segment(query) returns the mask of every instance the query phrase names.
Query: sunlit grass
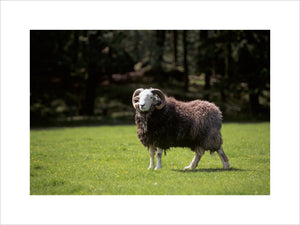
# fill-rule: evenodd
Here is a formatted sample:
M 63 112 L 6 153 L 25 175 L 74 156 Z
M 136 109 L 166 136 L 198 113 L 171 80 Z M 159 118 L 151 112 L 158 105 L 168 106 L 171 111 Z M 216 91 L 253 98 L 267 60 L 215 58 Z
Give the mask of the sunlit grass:
M 222 130 L 224 142 L 223 148 L 230 161 L 231 169 L 223 172 L 221 162 L 217 155 L 212 156 L 208 153 L 204 154 L 196 171 L 184 172 L 182 169 L 189 164 L 193 156 L 193 152 L 186 148 L 174 148 L 167 152 L 167 156 L 162 156 L 163 169 L 156 171 L 147 169 L 149 164 L 149 154 L 136 137 L 136 126 L 109 126 L 49 129 L 31 130 L 30 157 L 30 191 L 32 195 L 121 195 L 150 195 L 154 194 L 163 195 L 228 195 L 268 195 L 270 191 L 270 123 L 256 123 L 250 124 L 224 123 Z

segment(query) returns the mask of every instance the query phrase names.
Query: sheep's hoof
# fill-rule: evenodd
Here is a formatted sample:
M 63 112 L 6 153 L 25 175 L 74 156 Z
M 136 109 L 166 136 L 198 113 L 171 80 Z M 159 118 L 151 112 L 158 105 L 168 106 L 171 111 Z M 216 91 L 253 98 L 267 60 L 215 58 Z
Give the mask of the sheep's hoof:
M 148 170 L 150 170 L 154 167 L 148 167 Z
M 155 170 L 161 169 L 163 167 L 155 167 Z
M 229 168 L 230 164 L 228 163 L 227 163 L 223 165 L 223 169 L 226 170 Z
M 194 169 L 190 166 L 186 166 L 186 168 L 185 166 L 183 170 L 190 170 Z

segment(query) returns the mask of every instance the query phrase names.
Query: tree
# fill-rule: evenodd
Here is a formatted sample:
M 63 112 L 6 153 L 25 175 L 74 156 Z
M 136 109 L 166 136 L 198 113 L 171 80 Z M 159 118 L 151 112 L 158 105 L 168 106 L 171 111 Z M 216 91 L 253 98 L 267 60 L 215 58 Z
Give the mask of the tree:
M 187 52 L 187 32 L 185 29 L 183 32 L 183 59 L 184 63 L 183 61 L 184 67 L 184 90 L 187 91 L 188 91 L 189 82 L 188 75 L 188 69 Z
M 154 71 L 163 71 L 162 65 L 163 61 L 164 48 L 165 36 L 165 31 L 163 30 L 158 30 L 155 32 L 156 36 L 156 49 L 154 57 L 154 63 L 153 67 Z
M 177 55 L 178 55 L 177 48 L 177 43 L 178 37 L 177 30 L 173 30 L 172 32 L 173 46 L 173 64 L 176 68 L 178 62 Z
M 252 114 L 256 114 L 260 111 L 260 107 L 259 98 L 261 95 L 263 90 L 267 90 L 267 86 L 270 82 L 270 31 L 243 31 L 242 34 L 242 46 L 239 50 L 239 72 L 242 76 L 242 80 L 246 82 L 249 90 L 249 99 L 250 107 Z
M 211 74 L 214 69 L 213 64 L 214 59 L 211 56 L 213 50 L 207 49 L 210 48 L 208 40 L 208 31 L 206 30 L 202 30 L 197 33 L 199 33 L 199 37 L 198 41 L 199 43 L 198 47 L 197 62 L 198 67 L 197 70 L 201 72 L 204 72 L 205 80 L 204 90 L 209 90 L 211 86 L 210 82 Z
M 100 71 L 98 67 L 99 63 L 101 63 L 102 57 L 101 51 L 104 46 L 99 37 L 101 35 L 101 31 L 89 31 L 87 34 L 88 38 L 87 55 L 87 69 L 86 92 L 84 110 L 84 114 L 89 115 L 89 116 L 94 115 L 95 96 L 97 85 L 97 76 L 101 75 L 100 74 Z

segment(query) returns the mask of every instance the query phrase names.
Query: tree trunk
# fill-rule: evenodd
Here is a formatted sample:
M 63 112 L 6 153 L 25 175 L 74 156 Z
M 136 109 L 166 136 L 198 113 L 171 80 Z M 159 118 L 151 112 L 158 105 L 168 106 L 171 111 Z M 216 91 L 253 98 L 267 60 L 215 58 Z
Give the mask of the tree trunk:
M 90 116 L 94 115 L 95 96 L 97 84 L 97 65 L 99 58 L 99 53 L 97 50 L 97 42 L 98 32 L 92 32 L 88 33 L 88 39 L 89 43 L 88 48 L 88 59 L 87 68 L 88 76 L 86 82 L 86 86 L 84 110 L 84 114 Z
M 188 91 L 189 84 L 188 75 L 188 70 L 187 53 L 187 32 L 185 29 L 183 32 L 183 52 L 184 68 L 184 90 L 187 91 Z
M 227 82 L 229 74 L 229 60 L 230 46 L 228 42 L 225 42 L 224 45 L 224 72 L 221 83 L 221 91 L 220 89 L 221 97 L 222 101 L 226 101 L 226 96 L 225 91 L 227 88 Z
M 141 39 L 139 32 L 140 31 L 135 30 L 137 31 L 134 31 L 134 47 L 135 61 L 138 62 L 141 60 L 140 53 L 139 43 Z
M 211 86 L 210 84 L 210 80 L 213 69 L 212 67 L 211 69 L 211 65 L 207 64 L 204 66 L 203 67 L 203 62 L 199 62 L 201 63 L 199 64 L 202 65 L 202 69 L 201 66 L 199 68 L 199 70 L 204 70 L 205 72 L 205 83 L 204 88 L 205 90 L 209 90 Z M 201 30 L 203 31 L 199 31 L 199 43 L 201 43 L 198 48 L 198 53 L 200 57 L 203 53 L 203 50 L 208 48 L 208 47 L 204 45 L 207 43 L 208 37 L 208 30 Z
M 211 86 L 210 83 L 210 79 L 212 71 L 208 70 L 205 72 L 205 84 L 204 88 L 205 90 L 209 90 Z
M 109 61 L 107 67 L 108 65 L 107 70 L 108 70 L 107 73 L 109 82 L 111 85 L 114 81 L 112 77 L 113 73 L 112 63 L 113 57 L 112 59 L 113 52 L 112 54 L 112 49 L 110 46 L 108 49 L 108 57 Z
M 176 68 L 178 62 L 177 61 L 177 38 L 178 40 L 177 30 L 173 30 L 175 31 L 172 31 L 173 39 L 173 64 Z
M 86 87 L 86 91 L 85 108 L 84 113 L 89 116 L 95 115 L 94 114 L 95 96 L 96 88 L 96 75 L 95 71 L 92 71 L 92 68 L 89 68 L 88 77 Z
M 164 50 L 165 35 L 165 31 L 163 30 L 157 30 L 156 33 L 156 45 L 157 49 L 156 54 L 154 65 L 155 69 L 161 71 L 162 69 L 163 56 Z

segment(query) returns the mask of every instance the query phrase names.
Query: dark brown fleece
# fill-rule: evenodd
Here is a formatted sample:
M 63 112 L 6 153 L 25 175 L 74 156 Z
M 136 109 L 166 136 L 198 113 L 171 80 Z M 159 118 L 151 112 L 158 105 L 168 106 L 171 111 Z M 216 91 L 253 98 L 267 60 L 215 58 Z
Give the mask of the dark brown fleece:
M 171 97 L 166 97 L 166 104 L 164 108 L 160 110 L 156 109 L 153 104 L 148 112 L 142 112 L 137 107 L 136 111 L 135 120 L 137 127 L 137 135 L 143 145 L 147 147 L 151 145 L 164 149 L 167 149 L 171 147 L 188 147 L 195 151 L 199 146 L 207 150 L 216 151 L 222 146 L 222 139 L 220 130 L 222 123 L 222 116 L 221 112 L 217 106 L 210 102 L 197 100 L 189 102 L 184 102 L 178 101 Z

